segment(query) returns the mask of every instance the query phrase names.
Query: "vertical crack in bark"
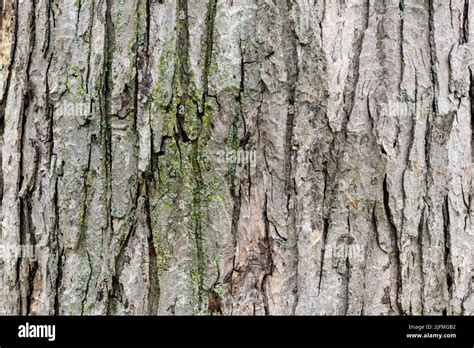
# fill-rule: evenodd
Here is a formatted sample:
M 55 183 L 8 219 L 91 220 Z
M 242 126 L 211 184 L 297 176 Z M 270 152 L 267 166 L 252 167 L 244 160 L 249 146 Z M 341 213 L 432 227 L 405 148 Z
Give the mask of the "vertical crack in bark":
M 324 226 L 322 240 L 322 244 L 320 260 L 320 271 L 318 285 L 318 295 L 319 295 L 321 291 L 321 287 L 324 274 L 324 266 L 325 254 L 327 243 L 327 239 L 329 228 L 329 219 L 328 217 L 324 217 Z
M 0 105 L 0 211 L 2 211 L 3 191 L 3 169 L 1 164 L 3 159 L 3 138 L 5 121 L 4 120 L 4 116 L 5 106 L 3 102 L 4 97 L 8 92 L 4 92 L 2 95 L 2 99 Z M 1 32 L 0 37 L 0 47 L 4 48 L 3 47 L 3 38 L 5 31 L 3 27 L 3 19 L 5 15 L 4 10 L 4 0 L 0 0 L 0 28 Z M 2 67 L 3 69 L 4 56 L 3 58 L 3 52 L 1 53 L 2 63 Z M 5 91 L 9 90 L 7 87 Z M 3 71 L 0 72 L 3 74 Z
M 425 207 L 422 210 L 418 227 L 418 240 L 417 240 L 419 251 L 418 250 L 419 256 L 419 260 L 421 288 L 421 315 L 425 314 L 424 313 L 424 292 L 423 290 L 425 286 L 424 267 L 424 234 L 426 229 L 425 214 Z
M 89 147 L 87 164 L 83 174 L 83 180 L 82 187 L 80 195 L 79 218 L 79 235 L 77 238 L 77 243 L 76 247 L 80 246 L 85 233 L 87 229 L 87 222 L 86 224 L 88 206 L 89 196 L 89 189 L 91 188 L 93 179 L 93 173 L 91 170 L 92 146 L 92 136 L 89 140 Z
M 93 39 L 92 35 L 94 23 L 95 9 L 95 3 L 93 2 L 88 6 L 90 6 L 89 17 L 90 18 L 88 26 L 89 33 L 88 42 L 87 62 L 88 62 L 86 69 L 86 73 L 85 86 L 86 95 L 89 95 L 89 87 L 91 67 L 92 63 L 91 61 L 92 49 L 92 45 Z M 91 105 L 93 101 L 94 100 L 91 100 Z
M 46 6 L 47 18 L 47 19 L 44 36 L 45 38 L 42 49 L 44 59 L 45 58 L 49 51 L 50 45 L 51 26 L 52 6 L 52 1 L 54 0 L 47 0 L 45 6 Z
M 221 275 L 220 274 L 219 265 L 217 259 L 216 261 L 216 266 L 217 272 L 216 279 L 213 284 L 208 291 L 208 312 L 211 316 L 215 314 L 222 315 L 222 308 L 221 299 L 219 295 L 215 290 L 217 285 L 219 284 Z
M 135 235 L 137 227 L 136 224 L 136 218 L 131 225 L 124 242 L 123 243 L 120 248 L 120 250 L 115 263 L 115 269 L 114 274 L 112 278 L 113 282 L 113 288 L 114 292 L 113 294 L 115 302 L 109 304 L 109 308 L 112 308 L 112 311 L 108 311 L 108 315 L 112 314 L 117 312 L 118 304 L 123 302 L 123 297 L 124 289 L 123 285 L 120 280 L 124 268 L 127 261 L 128 256 L 126 254 L 130 241 Z M 138 201 L 139 195 L 137 194 L 135 201 L 135 207 L 137 207 L 139 203 Z M 125 303 L 125 307 L 127 306 Z M 128 301 L 128 299 L 125 300 Z
M 375 240 L 379 249 L 383 251 L 385 253 L 389 253 L 390 251 L 386 249 L 387 248 L 383 246 L 381 242 L 380 234 L 377 217 L 376 215 L 377 203 L 375 203 L 372 210 L 371 215 L 371 220 L 373 229 L 375 233 Z
M 438 60 L 436 53 L 435 25 L 434 16 L 435 10 L 433 1 L 428 1 L 429 5 L 428 11 L 429 17 L 429 49 L 431 65 L 431 79 L 433 90 L 433 113 L 435 119 L 438 112 L 438 100 L 437 96 L 438 92 L 438 78 L 436 68 L 437 70 Z
M 31 201 L 36 179 L 36 174 L 38 170 L 39 152 L 38 148 L 35 145 L 34 150 L 34 158 L 30 173 L 26 183 L 21 189 L 18 195 L 20 202 L 20 206 L 21 210 L 20 214 L 21 240 L 20 246 L 36 249 L 35 227 L 33 222 Z M 24 314 L 27 315 L 31 313 L 31 308 L 33 304 L 32 297 L 34 290 L 34 282 L 33 282 L 38 266 L 38 260 L 29 260 L 23 259 L 21 264 L 24 269 L 25 276 L 24 291 L 26 305 Z M 22 128 L 25 129 L 25 123 Z M 20 256 L 24 258 L 25 254 Z
M 474 163 L 474 66 L 470 68 L 470 82 L 469 95 L 470 97 L 471 115 L 471 159 L 472 163 Z
M 151 4 L 152 0 L 145 0 L 146 2 L 145 7 L 146 5 L 146 22 L 145 41 L 145 53 L 148 58 L 149 56 L 149 49 L 151 33 L 150 34 L 151 26 Z
M 88 291 L 89 293 L 89 288 L 93 273 L 92 261 L 91 260 L 90 254 L 86 249 L 87 258 L 89 266 L 89 275 L 87 280 L 83 298 L 81 302 L 81 315 L 84 315 L 84 311 L 87 299 Z
M 448 294 L 449 297 L 452 298 L 453 287 L 455 286 L 453 276 L 454 270 L 451 258 L 452 258 L 451 251 L 451 240 L 450 233 L 451 227 L 449 207 L 449 195 L 446 195 L 444 199 L 442 208 L 443 222 L 444 246 L 444 260 L 446 276 L 446 282 Z M 447 307 L 446 310 L 450 311 Z
M 325 252 L 327 244 L 327 238 L 329 230 L 330 224 L 330 214 L 326 213 L 326 209 L 323 209 L 323 228 L 322 243 L 320 259 L 320 268 L 318 284 L 318 295 L 320 294 L 324 272 Z M 322 202 L 324 207 L 326 203 L 326 199 L 331 196 L 328 194 L 329 184 L 328 179 L 329 181 L 328 162 L 324 160 L 323 165 L 324 184 L 323 193 L 323 197 Z M 313 162 L 310 160 L 311 164 Z
M 364 257 L 363 270 L 363 283 L 362 302 L 360 315 L 364 315 L 365 306 L 365 302 L 367 295 L 367 277 L 371 275 L 367 273 L 367 268 L 369 264 L 369 256 L 372 251 L 372 247 L 374 244 L 374 240 L 377 245 L 385 254 L 389 252 L 382 246 L 380 238 L 380 234 L 376 211 L 377 207 L 377 203 L 376 201 L 369 211 L 371 222 L 371 226 L 374 233 L 370 235 Z M 388 302 L 391 311 L 393 311 L 390 299 L 390 296 Z M 386 301 L 384 301 L 385 295 L 382 299 L 382 304 L 386 304 Z
M 271 238 L 270 233 L 270 222 L 268 216 L 268 198 L 265 193 L 264 209 L 263 213 L 265 233 L 263 244 L 262 249 L 263 247 L 264 258 L 263 262 L 264 268 L 264 273 L 260 287 L 262 293 L 265 315 L 267 316 L 271 314 L 270 311 L 268 295 L 268 290 L 266 286 L 269 277 L 271 277 L 273 273 L 274 264 L 273 259 L 273 247 Z
M 203 199 L 202 194 L 204 184 L 200 164 L 198 158 L 200 154 L 198 139 L 193 142 L 193 155 L 191 161 L 194 177 L 196 181 L 196 185 L 193 191 L 193 200 L 192 198 L 194 220 L 195 224 L 194 229 L 194 236 L 196 244 L 197 262 L 198 288 L 198 308 L 201 309 L 204 289 L 204 279 L 205 263 L 204 254 L 203 237 L 202 214 Z
M 345 258 L 345 273 L 343 276 L 343 285 L 345 293 L 344 300 L 344 310 L 343 314 L 348 316 L 350 305 L 350 285 L 352 265 L 349 257 L 351 253 L 344 251 L 346 257 Z M 348 209 L 347 224 L 347 228 L 348 228 L 347 232 L 350 237 L 351 233 L 351 214 L 350 209 Z
M 238 236 L 237 238 L 242 202 L 242 186 L 240 183 L 236 184 L 236 167 L 231 166 L 228 171 L 229 188 L 231 199 L 233 203 L 232 211 L 231 234 L 233 241 L 233 249 L 232 270 L 226 278 L 224 282 L 230 282 L 230 293 L 233 294 L 233 280 L 234 272 L 240 272 L 236 267 L 236 256 L 238 245 Z M 237 113 L 231 123 L 229 132 L 231 135 L 229 140 L 231 144 L 231 147 L 236 147 L 239 142 L 240 144 L 241 147 L 245 148 L 247 135 L 245 117 L 243 111 L 243 101 L 245 90 L 245 53 L 242 46 L 242 40 L 239 41 L 240 57 L 240 79 L 239 92 L 236 96 L 237 108 Z M 244 142 L 239 141 L 237 126 L 240 117 L 244 126 Z M 249 179 L 248 196 L 251 197 L 250 176 L 249 174 Z
M 107 214 L 107 230 L 111 235 L 115 235 L 112 214 L 112 140 L 110 96 L 113 82 L 111 72 L 113 53 L 115 45 L 115 30 L 112 17 L 112 12 L 113 0 L 106 0 L 105 7 L 105 36 L 103 53 L 104 57 L 102 71 L 102 82 L 100 98 L 100 108 L 101 112 L 100 129 L 103 158 L 101 163 L 105 171 L 105 189 L 106 195 L 105 202 Z M 112 280 L 112 289 L 108 291 L 107 313 L 111 313 L 110 309 L 114 307 L 114 295 L 118 290 L 115 286 L 114 277 Z
M 53 56 L 53 51 L 49 55 L 48 64 L 45 75 L 45 112 L 47 120 L 48 135 L 47 142 L 49 146 L 47 150 L 48 152 L 48 165 L 51 172 L 50 181 L 54 188 L 51 201 L 52 205 L 52 225 L 51 234 L 53 248 L 53 255 L 55 256 L 56 268 L 56 277 L 54 287 L 55 292 L 53 308 L 54 315 L 59 315 L 60 307 L 59 294 L 62 278 L 62 271 L 61 260 L 63 256 L 64 249 L 61 248 L 59 220 L 58 191 L 58 177 L 57 158 L 54 154 L 54 112 L 50 96 L 49 72 L 51 68 Z M 45 58 L 49 51 L 49 39 L 50 32 L 48 29 L 47 33 L 48 37 L 47 36 L 48 45 L 42 48 Z M 48 3 L 48 27 L 49 29 L 51 17 L 50 1 Z
M 231 233 L 233 244 L 233 248 L 232 269 L 231 271 L 224 281 L 225 283 L 230 282 L 230 294 L 233 295 L 234 291 L 233 285 L 233 280 L 234 272 L 240 272 L 236 267 L 236 256 L 238 245 L 238 236 L 237 236 L 239 225 L 239 221 L 241 209 L 241 200 L 242 190 L 240 184 L 239 187 L 238 194 L 235 193 L 236 190 L 234 182 L 231 182 L 230 190 L 230 194 L 233 202 L 232 219 L 231 224 Z
M 464 44 L 469 42 L 469 8 L 470 0 L 464 0 L 463 15 L 462 31 L 461 36 L 461 44 Z
M 157 264 L 158 260 L 156 248 L 154 241 L 152 224 L 151 220 L 150 197 L 150 180 L 146 179 L 144 182 L 145 196 L 145 216 L 147 228 L 149 233 L 148 238 L 149 262 L 149 276 L 150 286 L 148 294 L 148 315 L 155 315 L 157 314 L 160 298 L 160 287 L 158 273 L 158 269 Z
M 194 236 L 196 243 L 198 282 L 198 307 L 201 311 L 203 301 L 205 270 L 205 258 L 203 240 L 204 236 L 203 223 L 202 218 L 204 181 L 201 166 L 199 160 L 202 153 L 202 146 L 200 137 L 202 134 L 202 127 L 197 136 L 193 141 L 192 146 L 192 157 L 191 162 L 193 173 L 196 183 L 193 194 L 193 212 L 195 221 Z M 216 14 L 217 0 L 209 0 L 208 5 L 203 44 L 204 65 L 202 79 L 202 106 L 197 108 L 198 117 L 203 127 L 203 119 L 206 112 L 207 104 L 208 90 L 210 67 L 212 59 L 214 30 L 214 23 Z M 180 33 L 180 41 L 186 53 L 185 58 L 185 68 L 189 63 L 189 37 L 187 1 L 180 0 L 181 6 L 179 11 L 185 11 L 183 22 L 185 33 Z M 187 98 L 190 71 L 184 81 L 186 90 L 185 94 Z
M 76 0 L 77 13 L 76 20 L 76 25 L 75 23 L 76 29 L 76 35 L 79 28 L 80 14 L 82 7 L 82 0 Z M 93 7 L 93 3 L 92 2 L 91 7 Z
M 61 247 L 60 231 L 59 220 L 58 190 L 58 175 L 57 170 L 56 157 L 55 157 L 53 173 L 54 177 L 54 192 L 53 196 L 54 218 L 54 224 L 53 224 L 56 247 L 57 264 L 55 284 L 54 311 L 54 315 L 59 315 L 61 303 L 60 302 L 60 289 L 62 281 L 63 273 L 62 269 L 62 264 L 64 253 L 64 247 Z
M 124 266 L 127 261 L 127 256 L 126 254 L 127 248 L 136 231 L 136 220 L 137 222 L 136 213 L 135 209 L 134 216 L 134 220 L 131 224 L 125 239 L 121 245 L 119 252 L 115 261 L 115 267 L 114 272 L 112 276 L 112 291 L 109 295 L 109 300 L 107 306 L 107 315 L 111 315 L 117 312 L 118 304 L 123 302 L 123 296 L 124 288 L 120 280 L 124 267 Z M 134 207 L 138 207 L 139 203 L 139 189 L 137 191 L 134 202 Z
M 2 44 L 3 34 L 3 23 L 4 11 L 3 13 L 4 5 L 4 0 L 0 1 L 0 27 L 2 31 L 2 35 L 0 35 L 0 45 Z
M 285 57 L 288 83 L 287 87 L 288 91 L 288 109 L 286 125 L 285 142 L 285 162 L 284 166 L 285 176 L 285 191 L 288 195 L 287 208 L 290 216 L 290 207 L 291 195 L 294 191 L 292 176 L 292 162 L 294 154 L 292 147 L 293 136 L 295 117 L 296 93 L 298 77 L 299 73 L 297 44 L 299 41 L 295 31 L 295 25 L 294 20 L 292 17 L 292 0 L 286 0 L 287 4 L 286 13 L 282 14 L 287 18 L 284 28 L 284 38 L 288 40 L 289 46 L 285 51 Z
M 48 151 L 48 160 L 49 168 L 52 169 L 51 165 L 53 161 L 54 147 L 54 127 L 53 112 L 54 112 L 51 100 L 50 99 L 50 95 L 49 74 L 53 57 L 53 53 L 51 53 L 48 60 L 48 65 L 46 70 L 45 79 L 45 110 L 47 121 L 48 133 L 48 137 L 47 142 L 49 146 Z
M 135 72 L 134 81 L 133 106 L 133 122 L 132 124 L 133 128 L 132 130 L 135 135 L 135 140 L 137 144 L 139 141 L 139 137 L 137 131 L 138 107 L 139 100 L 140 82 L 141 69 L 145 68 L 147 64 L 141 60 L 142 52 L 142 45 L 147 42 L 141 43 L 140 21 L 142 20 L 140 13 L 140 8 L 143 0 L 138 0 L 136 6 L 136 12 L 138 17 L 136 21 L 135 32 L 135 43 L 134 47 L 136 47 L 134 53 L 135 54 L 134 61 L 135 61 L 134 68 Z M 148 22 L 147 18 L 148 16 L 145 7 L 145 23 Z M 144 39 L 146 40 L 146 36 Z
M 244 106 L 245 88 L 246 72 L 245 67 L 247 64 L 256 63 L 253 61 L 249 62 L 245 61 L 245 52 L 242 45 L 242 39 L 239 42 L 239 48 L 241 60 L 240 61 L 240 79 L 239 92 L 236 98 L 237 98 L 238 113 L 241 119 L 243 128 L 243 138 L 239 142 L 240 147 L 245 150 L 248 143 L 249 143 L 251 134 L 247 131 L 247 121 L 244 112 Z M 249 182 L 248 189 L 248 195 L 251 196 L 251 185 L 250 168 L 250 164 L 248 167 L 248 178 Z
M 150 203 L 152 188 L 154 186 L 153 173 L 154 169 L 153 160 L 153 131 L 150 126 L 150 138 L 151 153 L 149 169 L 145 173 L 141 173 L 141 178 L 139 178 L 140 185 L 138 191 L 144 200 L 144 207 L 145 223 L 148 234 L 147 238 L 148 244 L 148 274 L 149 278 L 148 299 L 147 311 L 149 315 L 156 315 L 158 310 L 160 295 L 160 288 L 157 263 L 158 261 L 157 250 L 155 245 L 151 217 L 151 203 Z M 141 97 L 147 96 L 149 92 L 149 56 L 151 12 L 151 0 L 145 0 L 145 18 L 144 41 L 143 46 L 137 46 L 136 59 L 136 71 L 135 102 L 135 131 L 137 131 L 138 107 L 138 103 L 142 102 Z M 137 42 L 140 42 L 140 26 L 137 22 Z M 140 13 L 141 1 L 137 5 L 137 13 Z M 164 140 L 161 145 L 164 146 Z
M 402 85 L 404 79 L 405 69 L 405 63 L 404 44 L 405 38 L 404 34 L 405 28 L 405 11 L 404 0 L 400 0 L 399 4 L 400 18 L 400 54 L 401 64 L 400 75 L 399 88 L 400 92 L 402 89 L 401 85 Z
M 394 263 L 395 265 L 397 277 L 396 292 L 396 301 L 399 314 L 403 314 L 404 312 L 401 305 L 400 298 L 400 294 L 402 283 L 401 271 L 400 254 L 399 240 L 398 235 L 398 230 L 394 220 L 393 214 L 390 207 L 390 194 L 388 186 L 387 175 L 385 175 L 383 183 L 383 200 L 385 213 L 390 226 L 391 238 L 393 249 L 391 257 L 391 263 Z

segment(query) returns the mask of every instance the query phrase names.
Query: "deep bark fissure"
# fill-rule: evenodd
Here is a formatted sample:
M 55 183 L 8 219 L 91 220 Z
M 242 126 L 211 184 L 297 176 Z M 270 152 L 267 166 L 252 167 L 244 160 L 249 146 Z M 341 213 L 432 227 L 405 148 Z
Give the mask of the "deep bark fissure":
M 289 48 L 285 51 L 285 55 L 288 83 L 287 81 L 288 97 L 288 110 L 286 123 L 285 142 L 285 191 L 288 192 L 287 208 L 290 214 L 290 207 L 291 194 L 294 193 L 294 188 L 290 187 L 293 182 L 291 177 L 293 165 L 292 165 L 294 153 L 292 143 L 296 109 L 295 109 L 297 94 L 297 84 L 299 71 L 298 64 L 298 52 L 297 48 L 298 38 L 295 32 L 294 26 L 295 26 L 292 16 L 292 7 L 293 5 L 291 0 L 286 0 L 285 12 L 281 15 L 287 17 L 283 32 L 283 37 L 287 39 L 289 43 Z
M 474 163 L 474 67 L 469 69 L 470 71 L 470 82 L 469 93 L 470 99 L 471 113 L 470 117 L 471 131 L 471 151 L 472 163 Z M 470 208 L 470 203 L 469 206 Z
M 469 4 L 469 0 L 464 0 L 463 13 L 462 27 L 461 44 L 464 44 L 469 42 Z
M 46 80 L 47 92 L 47 104 L 50 109 L 48 123 L 48 138 L 50 155 L 49 160 L 50 167 L 52 170 L 51 181 L 54 182 L 51 202 L 52 202 L 53 215 L 52 220 L 52 235 L 54 239 L 53 245 L 54 253 L 56 257 L 55 263 L 56 263 L 54 286 L 54 294 L 53 307 L 54 315 L 60 315 L 60 290 L 62 282 L 63 274 L 62 260 L 64 255 L 64 247 L 61 247 L 61 235 L 59 221 L 59 207 L 58 200 L 59 192 L 58 185 L 59 179 L 57 159 L 57 155 L 54 154 L 54 146 L 53 129 L 54 125 L 53 120 L 53 111 L 48 101 L 49 95 L 49 81 L 47 76 Z M 52 64 L 50 59 L 47 72 Z
M 397 276 L 396 283 L 396 301 L 399 314 L 403 314 L 404 312 L 401 305 L 400 298 L 400 293 L 402 284 L 401 269 L 400 255 L 399 234 L 397 227 L 394 221 L 394 217 L 390 205 L 390 193 L 386 174 L 383 181 L 383 199 L 384 209 L 386 216 L 388 222 L 390 226 L 390 236 L 393 247 L 391 259 L 391 263 L 395 263 L 396 272 Z
M 321 290 L 322 280 L 323 282 L 324 270 L 325 255 L 326 249 L 328 232 L 330 227 L 329 220 L 326 216 L 323 222 L 324 225 L 323 230 L 322 243 L 320 259 L 320 271 L 318 283 L 318 294 L 320 294 Z
M 92 149 L 92 136 L 89 141 L 88 157 L 86 167 L 83 174 L 83 181 L 81 193 L 81 201 L 79 223 L 79 233 L 77 247 L 81 246 L 82 238 L 86 234 L 87 225 L 86 220 L 87 216 L 89 196 L 89 192 L 92 180 L 93 180 L 93 172 L 91 171 Z
M 89 268 L 90 270 L 87 280 L 84 293 L 83 298 L 81 302 L 81 315 L 84 315 L 84 311 L 87 299 L 88 294 L 89 292 L 89 288 L 93 273 L 93 270 L 92 263 L 90 255 L 88 251 L 86 251 Z
M 266 285 L 268 278 L 272 276 L 274 268 L 272 239 L 270 233 L 270 222 L 268 216 L 268 198 L 265 194 L 263 215 L 264 223 L 264 231 L 265 233 L 263 242 L 264 256 L 264 274 L 262 279 L 262 283 L 259 285 L 263 298 L 263 303 L 264 307 L 265 315 L 270 315 L 269 298 L 267 291 Z
M 426 230 L 425 213 L 425 208 L 423 208 L 421 213 L 420 220 L 418 226 L 418 238 L 417 243 L 418 241 L 419 264 L 420 270 L 419 269 L 421 280 L 420 278 L 421 284 L 421 295 L 422 299 L 421 304 L 421 314 L 424 315 L 424 297 L 425 297 L 423 289 L 424 289 L 425 285 L 424 262 L 424 255 L 423 248 L 424 238 L 424 234 Z
M 404 78 L 405 68 L 405 63 L 404 44 L 405 38 L 404 34 L 405 26 L 405 21 L 404 17 L 405 15 L 405 11 L 404 0 L 400 0 L 399 4 L 400 18 L 400 52 L 401 62 L 400 77 L 399 88 L 397 88 L 401 91 L 402 90 L 401 85 Z
M 148 314 L 153 315 L 157 314 L 157 309 L 159 304 L 160 298 L 160 289 L 157 265 L 157 250 L 154 242 L 153 231 L 151 220 L 150 197 L 150 193 L 149 182 L 146 178 L 144 183 L 145 189 L 145 216 L 147 228 L 149 232 L 148 239 L 148 243 L 150 263 L 149 273 L 150 281 L 150 288 L 148 292 L 149 299 L 148 308 Z
M 446 281 L 447 289 L 449 296 L 452 296 L 453 286 L 455 286 L 454 281 L 453 274 L 453 267 L 451 261 L 451 238 L 450 233 L 451 227 L 450 218 L 450 214 L 449 195 L 446 195 L 443 202 L 442 213 L 443 217 L 444 251 L 444 263 L 446 275 Z
M 107 214 L 107 226 L 106 230 L 111 232 L 113 236 L 115 233 L 112 212 L 112 159 L 112 136 L 110 95 L 112 89 L 111 72 L 111 68 L 113 56 L 113 52 L 115 44 L 115 30 L 112 18 L 112 12 L 113 0 L 106 0 L 105 7 L 105 20 L 104 27 L 106 35 L 103 49 L 104 59 L 102 69 L 103 77 L 100 96 L 101 114 L 100 129 L 103 157 L 102 164 L 105 169 L 104 185 L 106 194 L 105 202 Z M 111 288 L 108 292 L 107 307 L 107 314 L 111 314 L 111 309 L 114 308 L 114 299 L 115 295 L 119 290 L 116 278 L 112 277 L 111 284 Z M 117 277 L 116 269 L 114 276 Z

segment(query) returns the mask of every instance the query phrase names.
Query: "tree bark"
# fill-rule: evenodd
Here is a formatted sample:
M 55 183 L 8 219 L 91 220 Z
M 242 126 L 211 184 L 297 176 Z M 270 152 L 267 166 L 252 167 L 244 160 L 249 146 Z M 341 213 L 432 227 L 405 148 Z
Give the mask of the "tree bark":
M 369 315 L 474 314 L 472 203 L 472 128 L 474 113 L 474 68 L 473 62 L 474 6 L 472 0 L 272 0 L 1 0 L 1 185 L 2 243 L 0 299 L 0 314 L 43 315 L 215 314 L 234 315 Z M 36 257 L 15 257 L 15 249 L 34 244 Z

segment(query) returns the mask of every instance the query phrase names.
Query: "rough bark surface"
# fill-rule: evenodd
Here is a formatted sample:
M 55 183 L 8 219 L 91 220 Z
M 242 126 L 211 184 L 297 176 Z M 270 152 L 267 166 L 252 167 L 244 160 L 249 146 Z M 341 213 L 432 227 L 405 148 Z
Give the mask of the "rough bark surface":
M 474 314 L 472 203 L 472 126 L 474 114 L 474 2 L 463 0 L 2 0 L 0 106 L 2 255 L 0 263 L 0 313 L 30 315 L 177 314 L 272 315 L 278 314 L 365 315 Z M 11 256 L 18 245 L 35 245 L 36 258 Z

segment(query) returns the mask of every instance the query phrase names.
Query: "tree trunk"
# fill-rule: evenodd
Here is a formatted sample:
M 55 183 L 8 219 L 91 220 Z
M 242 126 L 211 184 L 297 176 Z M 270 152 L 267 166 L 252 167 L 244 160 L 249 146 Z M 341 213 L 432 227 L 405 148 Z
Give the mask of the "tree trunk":
M 474 314 L 472 204 L 472 128 L 474 113 L 474 68 L 472 64 L 474 33 L 474 3 L 470 0 L 195 0 L 2 0 L 1 39 L 1 211 L 2 215 L 0 313 L 29 315 L 112 314 L 336 315 Z M 35 245 L 34 256 L 24 250 Z

